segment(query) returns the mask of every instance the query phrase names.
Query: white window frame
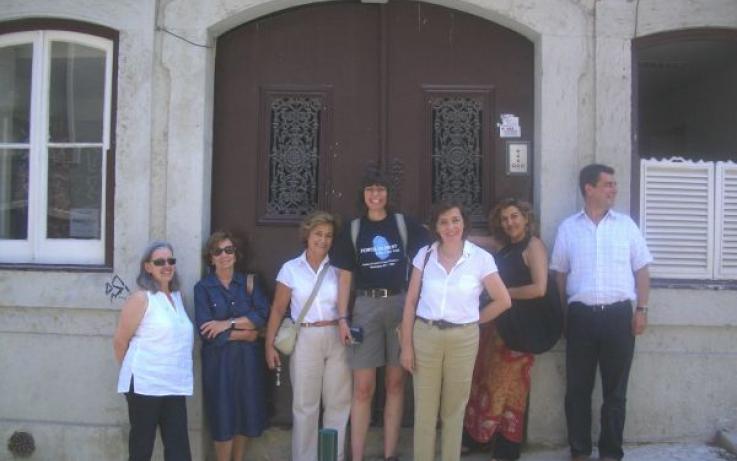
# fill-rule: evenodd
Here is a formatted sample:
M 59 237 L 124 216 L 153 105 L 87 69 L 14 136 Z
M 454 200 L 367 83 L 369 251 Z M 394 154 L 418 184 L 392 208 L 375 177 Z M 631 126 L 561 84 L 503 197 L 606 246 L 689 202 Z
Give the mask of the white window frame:
M 29 144 L 0 143 L 0 147 L 29 149 L 29 161 L 28 231 L 26 240 L 0 239 L 0 263 L 65 264 L 98 265 L 105 263 L 107 200 L 107 159 L 110 146 L 113 58 L 113 41 L 102 37 L 82 33 L 53 30 L 41 30 L 0 35 L 0 47 L 11 46 L 28 43 L 33 45 Z M 51 42 L 61 42 L 77 44 L 101 50 L 105 53 L 105 83 L 103 103 L 103 129 L 102 142 L 92 143 L 51 143 L 48 139 Z M 55 147 L 95 147 L 101 151 L 100 239 L 46 238 L 48 175 L 48 150 Z
M 642 159 L 640 166 L 640 224 L 642 232 L 655 259 L 649 270 L 654 277 L 674 279 L 727 280 L 737 279 L 737 164 L 732 162 L 688 161 L 678 156 L 662 160 Z
M 716 167 L 716 244 L 715 279 L 737 279 L 737 163 L 730 162 L 717 162 Z

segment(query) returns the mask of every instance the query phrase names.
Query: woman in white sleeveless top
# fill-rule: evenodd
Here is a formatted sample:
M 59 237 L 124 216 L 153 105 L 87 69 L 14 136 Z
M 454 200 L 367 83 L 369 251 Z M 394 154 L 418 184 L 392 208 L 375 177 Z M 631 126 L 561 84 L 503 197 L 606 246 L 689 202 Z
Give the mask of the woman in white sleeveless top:
M 121 366 L 117 389 L 119 393 L 124 393 L 127 400 L 130 424 L 129 443 L 129 461 L 151 460 L 157 427 L 161 429 L 165 461 L 191 460 L 188 436 L 185 396 L 192 395 L 193 383 L 192 364 L 193 326 L 183 306 L 172 248 L 168 242 L 156 241 L 147 247 L 141 260 L 137 283 L 141 290 L 135 292 L 125 301 L 114 337 L 114 349 L 116 357 Z

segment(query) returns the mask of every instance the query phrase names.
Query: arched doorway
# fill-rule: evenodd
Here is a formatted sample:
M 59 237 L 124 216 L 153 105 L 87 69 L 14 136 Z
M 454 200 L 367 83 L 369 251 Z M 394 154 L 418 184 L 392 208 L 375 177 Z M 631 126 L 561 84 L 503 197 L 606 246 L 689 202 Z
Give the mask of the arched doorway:
M 508 140 L 533 142 L 533 96 L 534 50 L 532 42 L 515 32 L 475 16 L 434 5 L 410 1 L 373 4 L 339 2 L 310 5 L 281 12 L 244 24 L 218 37 L 216 54 L 212 199 L 212 229 L 227 228 L 245 235 L 250 243 L 248 267 L 261 275 L 270 289 L 280 264 L 300 251 L 295 226 L 309 210 L 322 207 L 349 217 L 355 213 L 356 185 L 367 163 L 377 163 L 387 170 L 396 181 L 398 205 L 405 212 L 424 218 L 431 203 L 441 198 L 456 197 L 469 205 L 477 226 L 484 227 L 486 210 L 500 197 L 514 195 L 530 199 L 533 167 L 528 163 L 526 175 L 507 174 Z M 521 137 L 502 138 L 496 125 L 503 113 L 519 117 Z M 289 411 L 277 405 L 277 419 Z

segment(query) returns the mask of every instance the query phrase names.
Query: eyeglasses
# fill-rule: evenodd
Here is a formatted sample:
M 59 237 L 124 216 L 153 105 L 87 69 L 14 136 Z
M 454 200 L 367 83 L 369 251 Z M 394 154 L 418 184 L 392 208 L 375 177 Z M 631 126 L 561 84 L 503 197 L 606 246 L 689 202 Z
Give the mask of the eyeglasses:
M 173 267 L 176 263 L 176 258 L 159 258 L 157 259 L 151 260 L 151 262 L 154 266 L 161 267 L 167 264 Z
M 211 251 L 212 256 L 219 256 L 224 252 L 229 255 L 233 255 L 236 251 L 236 247 L 231 245 L 223 248 L 216 248 Z

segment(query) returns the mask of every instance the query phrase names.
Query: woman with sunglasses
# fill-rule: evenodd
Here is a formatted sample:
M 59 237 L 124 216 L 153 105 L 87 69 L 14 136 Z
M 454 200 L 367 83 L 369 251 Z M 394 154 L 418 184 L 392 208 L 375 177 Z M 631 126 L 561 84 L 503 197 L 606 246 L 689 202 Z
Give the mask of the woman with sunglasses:
M 236 271 L 235 267 L 239 256 L 237 239 L 228 232 L 217 231 L 210 236 L 203 251 L 203 259 L 210 272 L 195 285 L 195 318 L 202 342 L 202 379 L 205 410 L 218 461 L 239 461 L 243 459 L 248 438 L 260 436 L 266 425 L 266 385 L 263 343 L 258 340 L 259 329 L 264 326 L 268 317 L 268 301 L 258 284 L 254 283 L 252 277 Z
M 159 428 L 164 447 L 164 458 L 168 461 L 191 460 L 189 445 L 185 397 L 192 394 L 193 386 L 192 365 L 193 327 L 182 303 L 172 246 L 168 242 L 156 241 L 148 245 L 140 262 L 140 270 L 136 281 L 140 289 L 128 297 L 123 307 L 113 341 L 115 356 L 121 366 L 117 389 L 126 396 L 130 423 L 129 442 L 129 460 L 146 461 L 151 459 L 157 428 Z

